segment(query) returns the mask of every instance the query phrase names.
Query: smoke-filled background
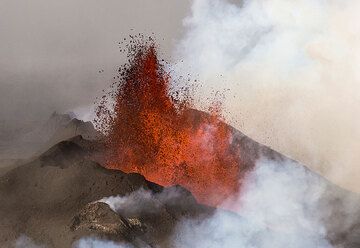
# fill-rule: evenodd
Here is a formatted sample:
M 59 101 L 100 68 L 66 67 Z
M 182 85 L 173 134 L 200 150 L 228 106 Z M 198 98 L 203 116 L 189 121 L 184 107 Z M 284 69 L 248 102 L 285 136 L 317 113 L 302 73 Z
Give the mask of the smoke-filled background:
M 360 184 L 357 177 L 360 173 L 360 134 L 359 130 L 360 116 L 359 50 L 360 26 L 357 18 L 360 8 L 360 1 L 324 0 L 251 0 L 238 3 L 221 0 L 206 1 L 197 0 L 192 3 L 191 12 L 184 22 L 187 31 L 178 48 L 177 55 L 185 61 L 181 66 L 186 71 L 192 70 L 206 86 L 202 90 L 227 90 L 225 108 L 228 112 L 227 117 L 234 125 L 254 139 L 296 159 L 341 185 L 349 189 L 360 192 Z
M 321 0 L 274 0 L 228 1 L 224 0 L 166 1 L 52 1 L 5 1 L 0 1 L 0 112 L 2 140 L 9 139 L 9 134 L 35 121 L 45 119 L 55 110 L 62 112 L 73 111 L 84 119 L 92 118 L 89 109 L 97 96 L 110 84 L 118 65 L 124 61 L 124 57 L 119 51 L 117 43 L 130 33 L 155 33 L 165 57 L 178 62 L 174 68 L 174 73 L 179 75 L 191 72 L 192 77 L 201 81 L 199 98 L 205 99 L 218 89 L 226 94 L 225 106 L 227 120 L 251 137 L 300 161 L 348 189 L 360 192 L 360 185 L 356 177 L 360 172 L 359 139 L 360 90 L 357 66 L 359 62 L 359 25 L 356 18 L 360 7 L 359 1 Z

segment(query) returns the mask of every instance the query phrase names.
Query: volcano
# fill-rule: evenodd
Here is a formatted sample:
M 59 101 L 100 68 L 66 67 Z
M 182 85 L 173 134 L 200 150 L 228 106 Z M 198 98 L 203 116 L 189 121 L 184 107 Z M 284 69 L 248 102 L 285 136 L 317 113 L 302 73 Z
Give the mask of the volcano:
M 0 213 L 1 220 L 0 233 L 0 243 L 2 247 L 13 247 L 15 240 L 22 235 L 29 237 L 37 243 L 51 247 L 70 247 L 80 239 L 86 237 L 95 237 L 108 240 L 129 242 L 139 247 L 172 247 L 168 242 L 177 223 L 184 219 L 193 219 L 197 221 L 208 218 L 215 212 L 214 208 L 200 204 L 186 188 L 176 185 L 165 187 L 147 180 L 144 176 L 137 173 L 126 173 L 119 170 L 109 169 L 102 166 L 107 160 L 98 155 L 106 153 L 107 146 L 100 140 L 88 140 L 79 135 L 70 139 L 62 141 L 27 163 L 11 170 L 0 178 L 0 196 L 1 200 Z M 328 232 L 328 238 L 335 244 L 340 244 L 344 247 L 359 247 L 360 224 L 359 196 L 335 186 L 326 180 L 316 175 L 327 185 L 320 202 L 325 209 L 318 218 L 324 218 Z M 264 156 L 273 161 L 290 161 L 288 158 L 254 141 L 235 129 L 230 127 L 233 137 L 231 144 L 232 149 L 240 149 L 243 155 L 240 162 L 245 164 L 248 168 L 252 168 L 257 159 Z M 135 206 L 147 206 L 143 209 L 138 209 L 133 206 L 117 212 L 109 207 L 109 201 L 100 202 L 105 197 L 126 197 L 135 193 Z M 350 215 L 356 220 L 353 225 L 348 225 L 345 219 L 346 215 Z M 351 198 L 353 203 L 351 213 L 345 210 L 346 203 Z M 192 110 L 193 115 L 207 115 L 203 112 Z M 234 220 L 242 217 L 232 213 Z
M 174 247 L 172 240 L 179 224 L 185 220 L 200 224 L 217 213 L 226 213 L 233 222 L 246 218 L 238 214 L 222 208 L 217 209 L 219 204 L 234 195 L 241 195 L 244 181 L 255 169 L 259 160 L 265 160 L 277 165 L 279 177 L 283 165 L 289 163 L 304 170 L 310 177 L 324 186 L 318 200 L 320 212 L 314 217 L 323 221 L 327 240 L 335 247 L 360 247 L 360 196 L 340 188 L 293 160 L 253 140 L 235 128 L 225 123 L 221 116 L 219 105 L 214 104 L 208 112 L 195 110 L 187 90 L 171 91 L 171 78 L 157 57 L 156 47 L 152 41 L 148 43 L 129 45 L 130 62 L 119 70 L 119 81 L 115 82 L 109 98 L 102 98 L 97 112 L 96 131 L 90 123 L 85 123 L 70 116 L 53 114 L 48 125 L 54 127 L 49 134 L 43 133 L 42 147 L 29 160 L 6 171 L 0 178 L 0 241 L 1 247 L 13 247 L 15 241 L 22 242 L 19 247 L 24 247 L 24 239 L 18 239 L 24 234 L 36 243 L 50 247 L 70 247 L 79 244 L 88 237 L 130 244 L 134 247 Z M 278 233 L 285 237 L 288 230 L 271 226 L 266 229 L 268 234 Z M 246 234 L 251 228 L 251 224 L 242 230 Z M 314 181 L 303 182 L 311 185 Z M 185 243 L 184 247 L 193 247 Z M 248 224 L 254 220 L 247 219 Z

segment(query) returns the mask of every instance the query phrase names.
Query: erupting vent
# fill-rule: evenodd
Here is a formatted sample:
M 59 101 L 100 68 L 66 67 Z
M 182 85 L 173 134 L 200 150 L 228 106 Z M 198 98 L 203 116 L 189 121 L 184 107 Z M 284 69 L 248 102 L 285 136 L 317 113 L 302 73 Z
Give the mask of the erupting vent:
M 136 172 L 142 174 L 149 180 L 165 186 L 179 184 L 190 190 L 200 202 L 214 206 L 239 189 L 239 181 L 238 154 L 231 150 L 231 129 L 222 121 L 217 112 L 209 114 L 191 109 L 191 98 L 186 96 L 186 92 L 180 92 L 170 95 L 169 90 L 171 78 L 159 61 L 154 43 L 150 42 L 132 42 L 129 51 L 129 63 L 119 69 L 119 75 L 120 81 L 116 83 L 110 99 L 115 103 L 110 109 L 106 106 L 110 103 L 105 97 L 98 107 L 96 124 L 107 134 L 105 139 L 108 149 L 106 160 L 106 167 L 114 169 L 118 169 L 128 172 Z M 173 95 L 182 95 L 181 100 Z

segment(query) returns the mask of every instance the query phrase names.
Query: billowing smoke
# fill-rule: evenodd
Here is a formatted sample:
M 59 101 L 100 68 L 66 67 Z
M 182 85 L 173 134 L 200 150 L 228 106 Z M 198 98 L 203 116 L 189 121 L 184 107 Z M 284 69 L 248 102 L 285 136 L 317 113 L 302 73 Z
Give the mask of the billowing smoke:
M 360 185 L 356 177 L 360 171 L 360 155 L 357 151 L 360 146 L 359 118 L 360 110 L 360 96 L 359 71 L 356 66 L 360 61 L 360 47 L 359 43 L 360 25 L 357 18 L 360 8 L 359 1 L 325 0 L 247 0 L 243 1 L 211 0 L 194 0 L 191 15 L 183 21 L 188 31 L 178 47 L 179 64 L 177 69 L 187 71 L 192 70 L 192 75 L 202 81 L 206 86 L 200 89 L 199 97 L 205 98 L 209 96 L 205 91 L 225 90 L 227 96 L 225 106 L 228 111 L 228 120 L 250 136 L 304 163 L 345 187 L 359 191 Z
M 209 248 L 224 247 L 265 248 L 274 247 L 283 248 L 290 247 L 294 248 L 315 247 L 328 248 L 333 246 L 327 241 L 327 230 L 323 222 L 323 217 L 328 210 L 321 207 L 320 202 L 327 185 L 323 179 L 295 162 L 287 161 L 278 163 L 262 159 L 257 162 L 256 168 L 248 175 L 243 183 L 243 187 L 238 195 L 234 195 L 221 204 L 214 214 L 205 219 L 186 219 L 180 220 L 170 239 L 173 247 L 185 248 L 190 247 Z M 179 193 L 173 190 L 162 192 L 155 200 L 152 193 L 141 189 L 126 196 L 117 196 L 104 198 L 99 201 L 106 203 L 115 211 L 130 216 L 136 216 L 142 213 L 152 211 L 157 212 L 162 206 L 162 202 L 171 201 L 177 197 Z M 225 211 L 221 208 L 232 208 L 234 212 Z M 89 240 L 85 242 L 94 242 L 94 240 Z
M 320 218 L 320 211 L 326 211 L 319 208 L 319 201 L 325 186 L 323 181 L 318 177 L 296 163 L 287 162 L 282 164 L 275 163 L 264 160 L 257 163 L 257 167 L 247 178 L 241 195 L 235 196 L 223 204 L 227 207 L 231 206 L 240 216 L 236 216 L 232 213 L 219 210 L 210 218 L 205 221 L 200 222 L 192 220 L 185 220 L 179 226 L 174 235 L 174 247 L 240 247 L 249 248 L 253 247 L 262 248 L 275 247 L 279 248 L 292 247 L 332 247 L 326 239 L 326 231 Z

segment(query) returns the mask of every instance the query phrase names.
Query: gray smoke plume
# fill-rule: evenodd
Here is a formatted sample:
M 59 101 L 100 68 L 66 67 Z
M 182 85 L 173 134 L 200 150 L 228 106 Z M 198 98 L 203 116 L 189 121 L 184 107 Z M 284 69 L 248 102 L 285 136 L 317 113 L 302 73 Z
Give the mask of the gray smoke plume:
M 181 73 L 189 71 L 205 85 L 199 91 L 198 97 L 205 101 L 212 91 L 224 91 L 227 97 L 224 106 L 227 111 L 227 119 L 254 139 L 294 158 L 309 166 L 339 184 L 355 191 L 360 191 L 360 184 L 357 176 L 360 172 L 360 154 L 358 150 L 360 146 L 359 118 L 360 112 L 360 83 L 359 71 L 356 66 L 360 61 L 360 47 L 359 43 L 360 25 L 357 18 L 360 8 L 359 1 L 325 0 L 252 0 L 238 1 L 216 0 L 194 0 L 192 6 L 191 14 L 183 21 L 187 31 L 177 50 L 178 59 L 184 62 L 178 64 L 177 69 Z

